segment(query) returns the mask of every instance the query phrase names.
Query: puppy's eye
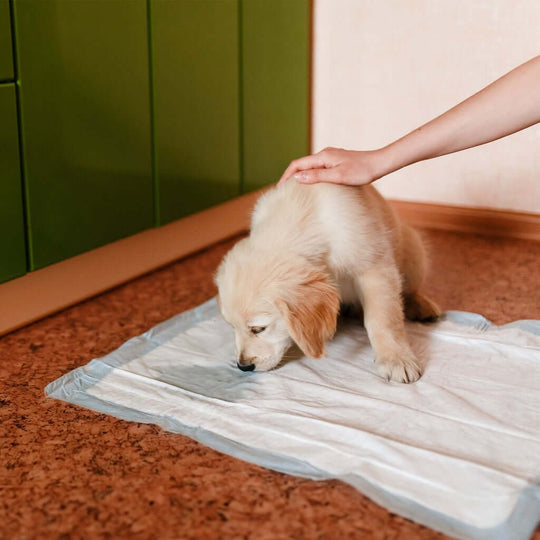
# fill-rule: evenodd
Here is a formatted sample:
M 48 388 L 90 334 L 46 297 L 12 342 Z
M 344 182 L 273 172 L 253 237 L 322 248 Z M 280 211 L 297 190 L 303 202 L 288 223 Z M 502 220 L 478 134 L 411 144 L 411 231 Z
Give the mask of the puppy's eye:
M 250 327 L 250 330 L 252 334 L 258 334 L 262 332 L 267 328 L 263 326 L 257 326 L 255 327 Z

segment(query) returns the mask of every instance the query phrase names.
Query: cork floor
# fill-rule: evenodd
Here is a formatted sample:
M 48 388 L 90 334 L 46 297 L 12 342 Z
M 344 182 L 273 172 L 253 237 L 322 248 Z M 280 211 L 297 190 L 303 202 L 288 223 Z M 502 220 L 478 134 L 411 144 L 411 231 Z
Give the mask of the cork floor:
M 235 243 L 229 240 L 0 339 L 0 539 L 47 538 L 258 538 L 435 538 L 443 535 L 386 511 L 347 485 L 337 481 L 316 482 L 275 473 L 215 452 L 181 435 L 167 433 L 154 426 L 130 423 L 44 397 L 43 388 L 51 381 L 71 370 L 107 353 L 161 321 L 201 303 L 216 293 L 211 276 L 224 253 Z M 423 231 L 432 251 L 432 269 L 425 289 L 443 308 L 479 312 L 498 325 L 522 318 L 540 318 L 540 243 L 433 231 Z M 540 527 L 533 538 L 540 540 Z

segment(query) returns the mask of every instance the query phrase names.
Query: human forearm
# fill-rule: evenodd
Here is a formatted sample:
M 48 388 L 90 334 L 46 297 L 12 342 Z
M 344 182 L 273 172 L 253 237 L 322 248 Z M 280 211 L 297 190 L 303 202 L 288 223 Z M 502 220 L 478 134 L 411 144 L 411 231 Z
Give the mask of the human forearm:
M 385 147 L 370 151 L 357 151 L 334 148 L 327 148 L 318 153 L 292 161 L 281 177 L 280 184 L 292 177 L 303 183 L 329 182 L 341 184 L 360 185 L 372 182 L 390 173 L 416 162 L 440 156 L 483 144 L 500 138 L 540 122 L 540 55 L 508 73 L 479 92 L 438 117 Z
M 483 144 L 500 138 L 540 122 L 540 56 L 537 56 L 494 82 L 479 92 L 438 117 L 384 148 L 380 150 L 381 155 L 379 177 L 416 162 L 440 156 Z

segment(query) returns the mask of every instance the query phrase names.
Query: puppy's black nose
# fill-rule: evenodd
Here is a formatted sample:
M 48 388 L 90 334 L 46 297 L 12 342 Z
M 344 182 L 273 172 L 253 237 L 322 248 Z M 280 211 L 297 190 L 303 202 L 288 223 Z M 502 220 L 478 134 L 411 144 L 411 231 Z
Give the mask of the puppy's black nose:
M 238 362 L 237 365 L 237 367 L 241 370 L 245 372 L 248 371 L 253 371 L 255 368 L 255 364 L 242 364 Z

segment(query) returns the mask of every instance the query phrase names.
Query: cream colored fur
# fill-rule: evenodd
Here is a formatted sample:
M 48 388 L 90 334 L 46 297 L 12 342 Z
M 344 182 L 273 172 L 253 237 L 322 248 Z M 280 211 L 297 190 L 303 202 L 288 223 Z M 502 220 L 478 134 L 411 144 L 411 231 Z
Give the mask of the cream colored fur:
M 221 311 L 225 319 L 234 327 L 238 364 L 241 369 L 268 370 L 274 368 L 294 341 L 307 356 L 316 357 L 324 355 L 324 344 L 334 335 L 340 304 L 352 304 L 363 307 L 364 323 L 374 350 L 377 369 L 382 376 L 395 381 L 410 382 L 417 380 L 421 374 L 421 369 L 407 341 L 404 324 L 404 311 L 409 318 L 416 320 L 431 320 L 440 314 L 437 306 L 419 292 L 426 269 L 426 259 L 422 244 L 416 232 L 400 221 L 377 191 L 372 186 L 354 187 L 327 184 L 303 185 L 293 180 L 268 191 L 258 200 L 253 213 L 250 235 L 232 248 L 221 263 L 216 276 Z

